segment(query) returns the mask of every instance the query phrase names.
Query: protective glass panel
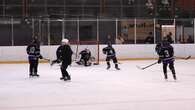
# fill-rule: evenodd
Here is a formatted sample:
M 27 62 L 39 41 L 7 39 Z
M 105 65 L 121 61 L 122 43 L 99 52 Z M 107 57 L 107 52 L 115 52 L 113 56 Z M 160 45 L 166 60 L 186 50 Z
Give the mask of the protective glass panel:
M 50 29 L 49 24 L 49 19 L 44 19 L 46 20 L 42 20 L 40 25 L 42 26 L 40 26 L 41 30 L 40 35 L 41 33 L 40 37 L 40 40 L 42 45 L 46 45 L 50 44 L 49 40 L 50 32 L 49 33 Z
M 64 31 L 64 37 L 68 39 L 70 39 L 68 40 L 72 43 L 70 44 L 76 44 L 78 40 L 78 24 L 77 20 L 71 21 L 72 20 L 68 21 L 69 20 L 66 21 L 65 19 L 64 24 L 64 28 L 65 26 Z
M 119 44 L 134 44 L 135 42 L 135 30 L 134 19 L 130 20 L 122 20 L 118 21 L 118 37 L 116 38 L 116 43 Z M 117 41 L 118 39 L 119 41 L 118 43 Z
M 181 20 L 176 20 L 176 43 L 194 43 L 194 23 L 193 19 L 179 19 Z
M 18 46 L 27 45 L 31 42 L 32 38 L 32 24 L 31 19 L 14 19 L 13 24 L 13 31 L 14 41 L 14 45 Z
M 97 41 L 97 21 L 91 21 L 85 20 L 87 21 L 80 21 L 79 24 L 79 37 L 80 41 Z
M 111 42 L 113 44 L 115 44 L 116 34 L 116 21 L 102 20 L 100 20 L 99 23 L 99 39 L 101 44 L 108 44 L 106 43 Z
M 138 19 L 140 20 L 136 20 L 136 43 L 139 44 L 154 44 L 154 20 L 142 19 Z
M 12 29 L 11 18 L 0 18 L 0 31 L 1 35 L 0 40 L 0 45 L 3 46 L 11 46 L 12 44 Z
M 155 26 L 156 30 L 155 28 L 156 32 L 156 42 L 160 42 L 162 39 L 166 39 L 167 40 L 171 43 L 174 43 L 175 41 L 175 21 L 172 19 L 157 19 L 155 23 L 157 24 Z
M 50 39 L 51 45 L 59 45 L 62 39 L 62 20 L 53 20 L 51 21 L 50 22 Z

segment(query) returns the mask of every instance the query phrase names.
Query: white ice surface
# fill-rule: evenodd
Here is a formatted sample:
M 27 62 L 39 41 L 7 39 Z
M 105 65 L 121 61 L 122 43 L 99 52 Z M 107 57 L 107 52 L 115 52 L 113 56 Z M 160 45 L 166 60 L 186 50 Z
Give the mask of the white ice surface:
M 178 81 L 174 81 L 169 70 L 168 72 L 169 80 L 165 81 L 163 78 L 162 65 L 157 64 L 144 70 L 140 70 L 135 66 L 138 65 L 144 67 L 156 61 L 152 60 L 149 61 L 124 61 L 118 66 L 122 69 L 119 71 L 115 70 L 113 64 L 111 70 L 106 70 L 106 63 L 104 62 L 98 65 L 88 67 L 78 66 L 72 66 L 68 68 L 69 73 L 71 74 L 72 80 L 71 82 L 65 82 L 58 79 L 61 77 L 59 66 L 50 67 L 50 64 L 39 64 L 39 70 L 40 78 L 28 78 L 28 64 L 0 64 L 0 110 L 195 110 L 195 64 L 195 60 L 177 60 L 175 64 Z

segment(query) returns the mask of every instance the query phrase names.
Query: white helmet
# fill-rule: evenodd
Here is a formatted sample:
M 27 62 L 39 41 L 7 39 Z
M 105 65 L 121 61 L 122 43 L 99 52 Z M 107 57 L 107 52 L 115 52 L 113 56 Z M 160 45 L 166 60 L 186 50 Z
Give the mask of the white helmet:
M 60 42 L 67 44 L 69 43 L 69 40 L 67 39 L 62 39 L 62 41 Z

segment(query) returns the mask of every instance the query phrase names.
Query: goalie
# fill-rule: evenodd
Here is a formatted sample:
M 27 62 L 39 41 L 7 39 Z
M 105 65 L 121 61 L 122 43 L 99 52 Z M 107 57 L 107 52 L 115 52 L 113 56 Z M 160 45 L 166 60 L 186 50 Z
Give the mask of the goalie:
M 80 55 L 80 60 L 76 62 L 78 65 L 91 66 L 92 63 L 91 58 L 91 53 L 89 49 L 86 48 L 79 53 Z

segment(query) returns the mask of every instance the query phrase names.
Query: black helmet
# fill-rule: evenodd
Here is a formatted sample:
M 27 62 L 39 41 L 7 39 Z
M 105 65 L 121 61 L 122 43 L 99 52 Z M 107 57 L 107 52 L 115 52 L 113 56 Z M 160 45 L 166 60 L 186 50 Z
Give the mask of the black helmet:
M 32 43 L 38 43 L 38 38 L 36 36 L 32 38 Z
M 37 37 L 34 37 L 32 40 L 32 44 L 37 46 L 39 48 L 40 47 L 40 43 Z
M 159 53 L 162 47 L 162 42 L 158 42 L 156 45 L 155 50 L 159 55 Z
M 171 44 L 166 40 L 168 39 L 163 39 L 162 42 L 162 46 L 169 46 Z
M 108 44 L 108 47 L 112 47 L 112 46 L 111 42 L 108 42 L 107 46 Z

